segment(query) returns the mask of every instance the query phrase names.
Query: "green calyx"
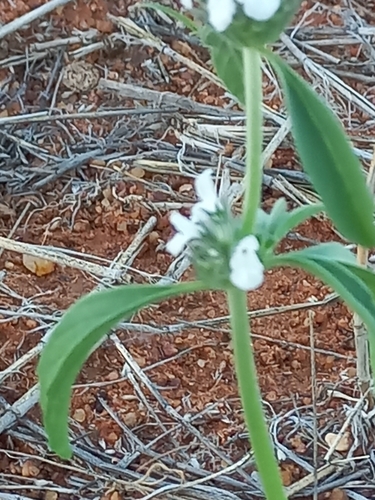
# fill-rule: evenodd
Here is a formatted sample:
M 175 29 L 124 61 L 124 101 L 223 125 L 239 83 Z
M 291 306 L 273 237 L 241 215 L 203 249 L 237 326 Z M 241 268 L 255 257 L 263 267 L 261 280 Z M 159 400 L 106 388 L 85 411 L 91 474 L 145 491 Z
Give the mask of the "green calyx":
M 229 208 L 225 207 L 212 214 L 206 224 L 202 227 L 201 236 L 199 239 L 191 241 L 189 245 L 192 262 L 198 278 L 207 286 L 213 289 L 227 289 L 230 283 L 229 278 L 229 265 L 230 259 L 233 249 L 240 238 L 241 220 L 233 216 Z
M 238 4 L 237 12 L 231 24 L 224 32 L 220 33 L 216 32 L 213 28 L 208 25 L 201 28 L 201 35 L 206 43 L 211 46 L 215 45 L 217 36 L 223 37 L 230 43 L 240 48 L 245 47 L 261 47 L 268 44 L 273 43 L 277 40 L 282 32 L 289 24 L 302 2 L 302 0 L 282 0 L 280 7 L 273 17 L 266 21 L 262 22 L 253 20 L 247 17 L 244 13 L 242 7 Z

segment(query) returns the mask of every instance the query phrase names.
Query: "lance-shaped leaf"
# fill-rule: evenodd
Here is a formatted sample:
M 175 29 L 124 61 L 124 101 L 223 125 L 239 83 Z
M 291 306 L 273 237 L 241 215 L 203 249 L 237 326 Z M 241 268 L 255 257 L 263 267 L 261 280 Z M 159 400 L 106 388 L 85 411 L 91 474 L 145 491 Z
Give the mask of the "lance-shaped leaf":
M 373 214 L 374 206 L 372 197 L 367 187 L 360 163 L 353 151 L 347 139 L 343 128 L 333 113 L 322 100 L 294 70 L 290 67 L 277 55 L 266 50 L 264 54 L 272 64 L 279 75 L 286 98 L 286 105 L 292 120 L 292 132 L 304 169 L 308 174 L 314 187 L 323 200 L 326 211 L 342 234 L 347 238 L 366 247 L 371 247 L 375 245 L 375 229 L 373 223 Z
M 229 92 L 238 99 L 240 103 L 244 104 L 245 102 L 243 67 L 242 49 L 229 42 L 222 34 L 215 31 L 207 24 L 199 28 L 198 33 L 203 43 L 210 51 L 212 60 L 218 76 L 223 81 Z
M 319 203 L 310 205 L 303 205 L 288 212 L 286 198 L 279 198 L 274 204 L 270 213 L 266 214 L 263 210 L 259 209 L 257 216 L 254 233 L 259 239 L 266 254 L 263 253 L 262 256 L 267 259 L 267 256 L 279 243 L 291 230 L 311 217 L 323 210 L 323 205 Z M 273 256 L 271 252 L 271 261 Z
M 122 318 L 129 317 L 143 307 L 170 297 L 203 289 L 203 285 L 199 282 L 186 282 L 167 286 L 149 285 L 126 285 L 86 295 L 69 308 L 52 332 L 42 352 L 37 370 L 40 386 L 40 402 L 42 410 L 44 426 L 48 436 L 50 448 L 62 458 L 71 458 L 71 450 L 68 437 L 68 417 L 72 386 L 82 366 L 93 350 L 103 338 Z
M 314 204 L 301 206 L 294 209 L 287 213 L 287 217 L 286 217 L 275 227 L 274 234 L 276 240 L 279 241 L 283 238 L 293 229 L 307 220 L 316 215 L 324 209 L 323 205 L 319 203 Z
M 281 198 L 276 201 L 270 213 L 269 226 L 269 231 L 273 238 L 275 245 L 293 229 L 300 224 L 323 210 L 323 205 L 319 203 L 301 206 L 287 212 L 287 205 L 284 198 Z

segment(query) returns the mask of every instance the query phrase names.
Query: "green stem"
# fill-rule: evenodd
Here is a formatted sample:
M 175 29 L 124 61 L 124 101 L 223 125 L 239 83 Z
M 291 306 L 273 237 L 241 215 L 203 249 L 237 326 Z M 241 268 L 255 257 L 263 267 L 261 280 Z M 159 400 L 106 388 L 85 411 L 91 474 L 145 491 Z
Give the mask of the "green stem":
M 254 226 L 261 200 L 262 176 L 263 175 L 262 160 L 263 129 L 262 114 L 262 80 L 261 57 L 256 48 L 243 47 L 244 84 L 246 113 L 246 161 L 245 190 L 243 208 L 243 235 L 252 234 Z
M 250 330 L 247 312 L 247 297 L 245 293 L 235 288 L 227 290 L 227 297 L 231 321 L 235 365 L 243 408 L 245 420 L 249 433 L 251 445 L 260 478 L 262 482 L 265 495 L 267 500 L 287 500 L 281 479 L 277 463 L 271 443 L 262 405 L 260 390 L 258 385 L 256 369 L 253 352 L 250 341 Z

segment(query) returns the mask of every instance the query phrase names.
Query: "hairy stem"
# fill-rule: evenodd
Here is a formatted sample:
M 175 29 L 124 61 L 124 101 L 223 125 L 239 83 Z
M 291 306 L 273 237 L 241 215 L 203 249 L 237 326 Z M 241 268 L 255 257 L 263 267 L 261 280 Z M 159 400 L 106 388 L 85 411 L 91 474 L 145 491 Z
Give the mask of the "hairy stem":
M 263 127 L 262 118 L 262 79 L 261 58 L 257 49 L 253 48 L 243 47 L 243 54 L 244 81 L 246 114 L 246 160 L 245 189 L 243 208 L 243 235 L 252 234 L 261 200 L 262 178 L 263 173 L 262 162 Z
M 281 479 L 276 459 L 274 454 L 262 405 L 253 352 L 250 341 L 250 330 L 247 312 L 247 297 L 245 293 L 235 288 L 227 290 L 227 297 L 231 321 L 235 365 L 246 424 L 249 432 L 250 440 L 258 471 L 267 500 L 287 500 Z

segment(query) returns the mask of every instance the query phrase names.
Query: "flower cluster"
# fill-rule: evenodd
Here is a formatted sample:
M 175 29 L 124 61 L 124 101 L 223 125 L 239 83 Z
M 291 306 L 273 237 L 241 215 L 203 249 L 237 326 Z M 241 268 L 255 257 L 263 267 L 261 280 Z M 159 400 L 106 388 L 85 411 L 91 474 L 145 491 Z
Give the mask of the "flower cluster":
M 223 207 L 217 195 L 215 187 L 211 177 L 212 172 L 209 169 L 204 171 L 195 179 L 195 189 L 199 201 L 193 205 L 191 212 L 191 219 L 185 217 L 178 212 L 172 212 L 170 216 L 170 222 L 178 232 L 175 235 L 167 244 L 167 250 L 174 256 L 178 255 L 189 242 L 200 237 L 206 223 L 212 214 Z
M 171 223 L 177 232 L 167 244 L 165 249 L 175 257 L 187 246 L 191 251 L 192 257 L 198 272 L 204 273 L 209 281 L 218 280 L 224 275 L 220 283 L 228 282 L 240 289 L 246 291 L 253 290 L 262 285 L 264 278 L 264 267 L 258 256 L 259 242 L 255 236 L 249 235 L 239 240 L 236 236 L 237 221 L 233 217 L 231 212 L 217 194 L 211 175 L 211 170 L 206 170 L 195 179 L 195 185 L 198 201 L 192 208 L 190 218 L 184 216 L 178 212 L 172 212 L 170 219 Z
M 209 21 L 213 28 L 220 32 L 225 31 L 232 22 L 233 18 L 236 13 L 238 6 L 241 6 L 245 16 L 255 21 L 265 22 L 272 18 L 280 8 L 281 0 L 207 0 L 206 7 Z M 193 0 L 180 0 L 183 7 L 188 10 L 193 8 Z

